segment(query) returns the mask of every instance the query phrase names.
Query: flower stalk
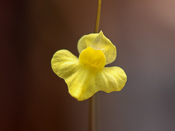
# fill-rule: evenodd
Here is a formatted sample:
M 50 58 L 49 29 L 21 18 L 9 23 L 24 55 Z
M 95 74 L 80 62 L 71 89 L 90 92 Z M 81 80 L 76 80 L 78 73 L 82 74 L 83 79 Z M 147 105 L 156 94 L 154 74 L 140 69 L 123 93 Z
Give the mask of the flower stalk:
M 101 10 L 101 0 L 98 0 L 98 6 L 96 20 L 95 29 L 94 33 L 98 33 L 99 31 L 100 20 Z
M 89 99 L 89 130 L 87 131 L 97 131 L 97 104 L 96 106 L 97 102 L 97 96 L 98 98 L 97 94 L 93 96 Z
M 88 131 L 98 131 L 97 118 L 98 118 L 97 113 L 98 108 L 97 107 L 97 97 L 98 97 L 96 93 L 95 95 L 90 98 L 89 101 L 89 127 Z M 95 28 L 94 33 L 98 33 L 99 31 L 100 20 L 101 10 L 101 0 L 98 0 L 98 6 L 96 20 Z

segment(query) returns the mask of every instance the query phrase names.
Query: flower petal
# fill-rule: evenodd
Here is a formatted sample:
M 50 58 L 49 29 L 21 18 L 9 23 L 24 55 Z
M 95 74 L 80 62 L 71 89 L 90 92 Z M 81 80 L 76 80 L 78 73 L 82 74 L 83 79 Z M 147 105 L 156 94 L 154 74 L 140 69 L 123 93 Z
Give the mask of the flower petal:
M 120 91 L 124 86 L 126 82 L 127 78 L 127 77 L 124 71 L 119 67 L 106 67 L 100 71 L 96 72 L 89 70 L 81 66 L 79 66 L 78 70 L 69 77 L 65 78 L 65 80 L 67 84 L 69 89 L 69 93 L 75 98 L 80 101 L 85 100 L 89 98 L 97 92 L 100 91 L 104 91 L 108 93 L 114 91 Z
M 97 90 L 105 91 L 105 92 L 109 93 L 115 91 L 119 91 L 124 87 L 127 80 L 127 76 L 122 68 L 116 66 L 114 67 L 105 67 L 102 72 L 101 72 L 96 76 L 95 81 L 98 89 Z
M 80 54 L 82 50 L 86 49 L 87 47 L 91 47 L 96 50 L 101 50 L 104 54 L 106 57 L 106 64 L 112 63 L 116 58 L 116 54 L 117 54 L 116 48 L 108 38 L 104 36 L 103 32 L 101 30 L 100 33 L 94 33 L 87 35 L 82 36 L 78 42 L 78 48 L 79 54 Z
M 70 76 L 72 77 L 65 78 L 65 82 L 66 82 L 68 86 L 69 92 L 73 97 L 80 101 L 87 99 L 92 96 L 95 92 L 94 91 L 95 85 L 93 85 L 94 81 L 94 77 L 95 77 L 94 73 L 83 67 L 79 68 L 80 69 L 75 72 L 75 73 Z
M 61 50 L 58 51 L 54 54 L 52 59 L 51 62 L 52 69 L 56 75 L 57 73 L 57 75 L 62 78 L 66 78 L 68 77 L 78 70 L 79 60 L 79 59 L 70 52 L 67 50 L 63 50 L 65 49 Z

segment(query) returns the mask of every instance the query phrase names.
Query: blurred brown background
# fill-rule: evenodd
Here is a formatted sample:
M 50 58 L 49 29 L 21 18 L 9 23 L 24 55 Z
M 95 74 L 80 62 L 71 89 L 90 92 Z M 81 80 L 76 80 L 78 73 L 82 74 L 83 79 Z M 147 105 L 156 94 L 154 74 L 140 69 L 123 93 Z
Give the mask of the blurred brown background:
M 2 0 L 0 3 L 0 51 L 1 53 L 0 58 L 1 62 L 0 67 L 0 131 L 87 131 L 88 113 L 88 101 L 79 102 L 70 96 L 67 92 L 67 87 L 63 80 L 57 77 L 52 71 L 50 65 L 50 61 L 54 52 L 60 49 L 67 49 L 78 56 L 76 44 L 78 40 L 82 35 L 92 33 L 94 28 L 97 6 L 97 1 L 91 0 L 31 0 L 24 1 L 20 0 L 14 1 L 8 1 Z M 175 125 L 174 123 L 175 119 L 175 60 L 175 1 L 171 0 L 102 0 L 102 12 L 100 28 L 104 33 L 116 46 L 118 50 L 118 56 L 115 62 L 109 66 L 117 65 L 123 68 L 126 72 L 128 76 L 128 81 L 122 92 L 107 94 L 102 92 L 98 92 L 99 98 L 100 131 L 175 131 Z

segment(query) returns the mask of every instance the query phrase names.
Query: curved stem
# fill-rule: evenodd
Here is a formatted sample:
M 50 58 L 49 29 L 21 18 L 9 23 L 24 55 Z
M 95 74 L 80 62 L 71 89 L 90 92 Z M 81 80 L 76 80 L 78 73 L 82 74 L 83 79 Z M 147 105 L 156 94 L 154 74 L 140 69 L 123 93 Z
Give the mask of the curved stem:
M 98 7 L 96 19 L 95 30 L 94 32 L 97 33 L 99 32 L 100 19 L 101 9 L 101 0 L 98 0 Z

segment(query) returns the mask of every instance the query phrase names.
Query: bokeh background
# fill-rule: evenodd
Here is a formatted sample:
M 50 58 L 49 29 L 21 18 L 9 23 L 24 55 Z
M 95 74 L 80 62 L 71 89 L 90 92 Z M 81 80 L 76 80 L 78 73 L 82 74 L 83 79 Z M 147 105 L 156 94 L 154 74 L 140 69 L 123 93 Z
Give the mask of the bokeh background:
M 87 131 L 88 124 L 88 100 L 79 102 L 70 96 L 67 91 L 67 87 L 64 81 L 56 76 L 52 71 L 50 65 L 50 61 L 54 52 L 60 49 L 68 49 L 78 57 L 78 54 L 76 45 L 78 40 L 82 35 L 92 33 L 94 29 L 97 7 L 97 0 L 26 0 L 8 1 L 2 0 L 0 3 L 0 62 L 0 131 Z M 99 115 L 100 131 L 175 131 L 175 69 L 175 0 L 102 0 L 102 11 L 100 28 L 109 39 L 116 45 L 118 52 L 118 56 L 115 62 L 109 66 L 116 65 L 122 67 L 126 72 L 128 76 L 127 84 L 121 92 L 116 92 L 108 94 L 101 92 L 97 93 L 99 100 Z

